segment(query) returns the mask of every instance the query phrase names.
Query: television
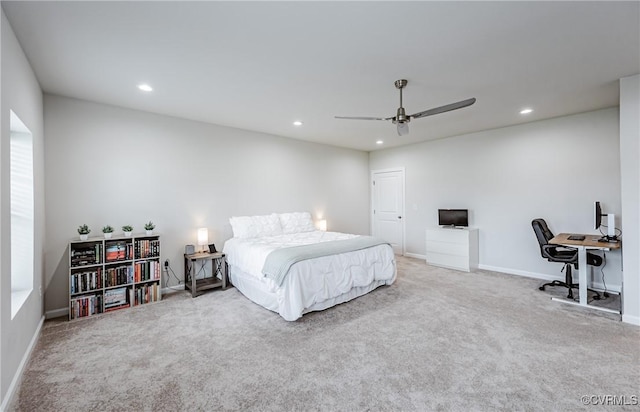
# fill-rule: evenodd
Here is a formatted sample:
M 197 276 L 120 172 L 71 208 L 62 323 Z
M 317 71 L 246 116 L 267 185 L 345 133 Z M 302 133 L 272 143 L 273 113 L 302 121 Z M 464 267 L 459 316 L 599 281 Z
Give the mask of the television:
M 438 209 L 438 224 L 441 226 L 464 227 L 468 226 L 468 209 Z

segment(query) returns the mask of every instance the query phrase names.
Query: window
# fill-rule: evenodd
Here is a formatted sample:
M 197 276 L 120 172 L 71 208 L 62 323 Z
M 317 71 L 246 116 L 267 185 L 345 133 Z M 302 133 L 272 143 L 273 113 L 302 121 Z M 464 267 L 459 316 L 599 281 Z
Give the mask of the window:
M 33 169 L 33 135 L 15 113 L 11 110 L 10 115 L 10 188 L 11 210 L 11 314 L 12 320 L 26 300 L 33 288 L 34 268 L 34 192 Z

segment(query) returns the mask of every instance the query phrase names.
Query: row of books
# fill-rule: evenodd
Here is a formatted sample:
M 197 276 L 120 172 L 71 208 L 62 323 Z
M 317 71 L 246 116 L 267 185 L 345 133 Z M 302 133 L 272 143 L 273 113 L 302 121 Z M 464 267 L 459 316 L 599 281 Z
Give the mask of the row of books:
M 129 306 L 129 303 L 127 299 L 127 287 L 105 290 L 104 295 L 104 303 L 105 311 L 111 308 L 118 308 L 124 306 Z
M 134 305 L 139 305 L 158 301 L 160 297 L 160 287 L 158 283 L 154 283 L 150 284 L 144 285 L 135 288 L 135 290 L 131 290 L 132 295 L 131 299 L 134 303 Z
M 120 240 L 108 241 L 106 245 L 104 258 L 106 262 L 113 262 L 133 259 L 134 253 L 137 258 L 159 257 L 160 253 L 160 243 L 159 239 L 151 240 L 147 239 L 135 240 L 135 243 L 125 240 Z M 102 242 L 98 242 L 87 247 L 86 246 L 72 245 L 70 249 L 71 265 L 73 267 L 98 264 L 102 263 L 103 255 L 102 251 L 103 247 Z
M 137 262 L 133 268 L 129 265 L 112 268 L 107 268 L 104 278 L 104 283 L 106 283 L 106 287 L 110 287 L 144 281 L 161 279 L 161 266 L 159 261 Z M 70 279 L 70 290 L 71 294 L 75 294 L 87 292 L 103 288 L 103 279 L 101 267 L 95 271 L 91 271 L 71 274 Z
M 161 273 L 161 265 L 159 261 L 155 260 L 150 261 L 138 262 L 134 265 L 134 281 L 137 282 L 156 279 L 160 279 Z
M 156 257 L 160 255 L 160 243 L 159 239 L 151 240 L 143 239 L 141 240 L 136 240 L 134 244 L 135 254 L 136 257 L 139 258 Z
M 71 319 L 75 319 L 95 315 L 103 312 L 103 302 L 104 304 L 104 311 L 107 312 L 131 306 L 130 301 L 137 305 L 145 304 L 159 301 L 160 297 L 160 286 L 157 282 L 152 284 L 143 285 L 134 289 L 125 287 L 107 290 L 103 294 L 98 294 L 73 298 L 70 302 L 70 309 Z M 126 299 L 129 291 L 129 296 L 130 300 Z
M 131 242 L 123 241 L 115 241 L 106 243 L 106 250 L 105 261 L 109 262 L 125 260 L 129 260 L 133 258 L 133 245 Z
M 130 265 L 124 265 L 122 266 L 106 268 L 105 273 L 105 279 L 106 287 L 110 287 L 119 285 L 128 284 L 133 282 L 133 267 Z
M 88 247 L 79 247 L 75 245 L 70 248 L 70 262 L 72 267 L 80 266 L 97 264 L 101 263 L 102 259 L 102 243 L 97 243 Z
M 71 274 L 70 280 L 70 290 L 71 294 L 75 294 L 80 293 L 101 289 L 103 284 L 101 267 L 96 269 L 98 270 Z
M 100 293 L 95 295 L 85 296 L 71 299 L 70 304 L 70 309 L 71 319 L 75 319 L 83 317 L 90 316 L 95 314 L 102 313 L 102 307 L 103 297 Z

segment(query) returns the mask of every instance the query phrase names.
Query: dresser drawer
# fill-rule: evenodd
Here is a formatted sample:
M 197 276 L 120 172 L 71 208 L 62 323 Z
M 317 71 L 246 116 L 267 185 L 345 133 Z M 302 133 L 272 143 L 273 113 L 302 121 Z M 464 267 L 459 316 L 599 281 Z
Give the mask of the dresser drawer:
M 446 254 L 464 257 L 469 257 L 469 249 L 468 244 L 436 241 L 427 240 L 426 245 L 427 251 L 437 253 Z
M 454 243 L 460 243 L 468 246 L 469 240 L 469 231 L 462 229 L 438 229 L 434 230 L 426 230 L 426 241 L 436 241 Z
M 437 253 L 432 252 L 428 251 L 426 255 L 426 262 L 431 265 L 438 266 L 460 270 L 466 271 L 470 271 L 468 258 L 459 256 Z

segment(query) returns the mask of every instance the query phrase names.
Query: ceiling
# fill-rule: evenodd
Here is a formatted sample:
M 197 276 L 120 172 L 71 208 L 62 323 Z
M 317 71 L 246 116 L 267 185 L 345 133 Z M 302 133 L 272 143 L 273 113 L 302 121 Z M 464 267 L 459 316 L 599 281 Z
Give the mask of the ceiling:
M 184 2 L 2 2 L 2 6 L 45 92 L 177 117 L 368 151 L 619 105 L 618 78 L 640 73 L 640 2 Z M 403 104 L 409 114 L 472 97 L 478 98 L 471 107 L 410 121 L 410 135 L 400 137 L 390 122 L 334 119 L 334 115 L 394 117 L 400 98 L 393 81 L 407 78 Z M 139 83 L 149 83 L 155 90 L 147 94 L 136 88 Z M 525 106 L 535 110 L 525 117 L 518 112 Z M 292 126 L 294 119 L 304 123 L 301 127 Z

